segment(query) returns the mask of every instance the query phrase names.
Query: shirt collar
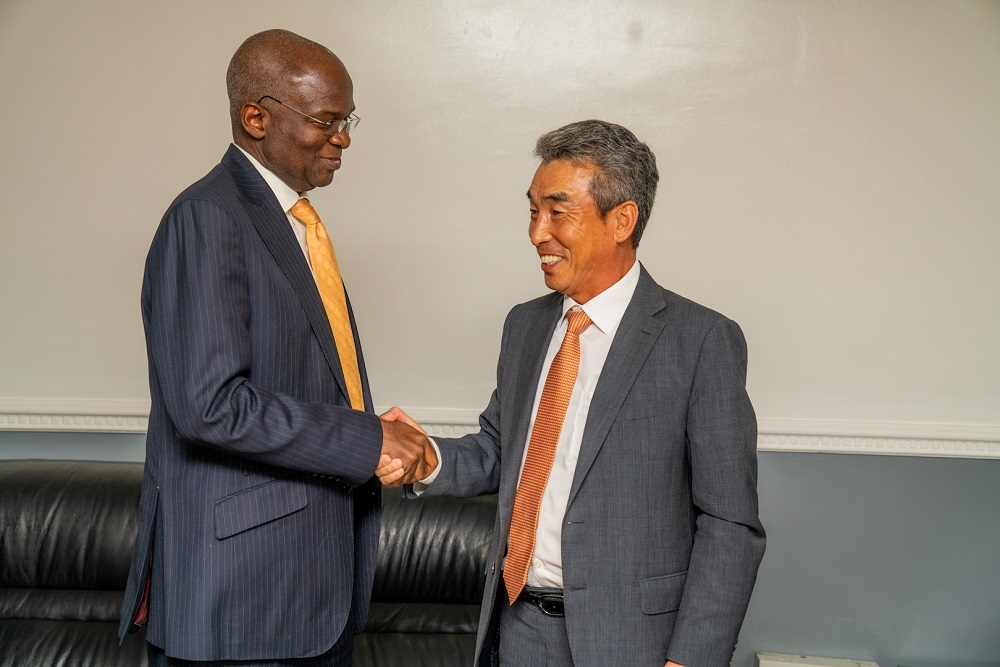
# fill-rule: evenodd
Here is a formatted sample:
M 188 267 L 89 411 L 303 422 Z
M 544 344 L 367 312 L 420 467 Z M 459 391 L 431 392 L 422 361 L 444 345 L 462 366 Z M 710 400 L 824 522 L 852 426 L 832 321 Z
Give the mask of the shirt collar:
M 243 153 L 257 170 L 273 192 L 279 204 L 287 214 L 290 210 L 299 199 L 304 197 L 295 191 L 281 180 L 280 178 L 260 164 L 254 157 L 241 147 L 237 146 Z
M 569 296 L 564 296 L 563 305 L 563 318 L 560 322 L 564 322 L 566 313 L 573 307 L 578 306 L 586 313 L 591 320 L 605 335 L 609 335 L 616 330 L 633 295 L 638 284 L 640 272 L 640 264 L 637 259 L 630 269 L 619 281 L 584 304 L 579 304 Z

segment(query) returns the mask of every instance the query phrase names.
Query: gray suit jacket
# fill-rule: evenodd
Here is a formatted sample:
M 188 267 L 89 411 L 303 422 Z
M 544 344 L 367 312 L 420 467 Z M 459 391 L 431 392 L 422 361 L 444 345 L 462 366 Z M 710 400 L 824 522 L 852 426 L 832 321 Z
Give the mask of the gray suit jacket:
M 741 330 L 729 319 L 659 287 L 643 268 L 637 289 L 616 334 L 592 400 L 562 531 L 562 549 L 566 623 L 574 663 L 580 667 L 619 665 L 661 667 L 668 658 L 690 667 L 727 665 L 731 659 L 765 545 L 756 494 L 756 419 L 745 390 L 746 346 Z M 534 399 L 547 346 L 561 311 L 562 296 L 554 293 L 513 308 L 504 326 L 495 392 L 480 419 L 481 431 L 460 439 L 438 439 L 442 469 L 426 494 L 468 496 L 499 492 L 498 514 L 487 572 L 477 648 L 477 664 L 490 665 L 495 657 L 499 605 L 507 603 L 500 568 L 506 549 L 512 507 Z
M 311 656 L 329 650 L 352 619 L 351 632 L 364 626 L 373 579 L 379 527 L 380 488 L 373 474 L 381 449 L 381 422 L 373 413 L 357 337 L 367 412 L 351 410 L 333 336 L 315 282 L 285 215 L 265 181 L 237 148 L 231 146 L 220 165 L 178 197 L 166 212 L 149 250 L 141 295 L 152 398 L 137 542 L 123 605 L 120 636 L 130 630 L 148 574 L 151 582 L 147 639 L 174 657 L 190 660 L 239 660 Z

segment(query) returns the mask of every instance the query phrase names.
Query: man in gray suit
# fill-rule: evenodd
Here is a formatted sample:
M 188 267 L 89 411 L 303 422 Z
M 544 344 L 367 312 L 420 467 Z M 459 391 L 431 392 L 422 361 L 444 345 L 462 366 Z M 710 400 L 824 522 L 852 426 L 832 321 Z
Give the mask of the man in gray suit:
M 272 30 L 249 37 L 232 57 L 227 79 L 234 142 L 218 166 L 178 197 L 162 219 L 147 258 L 141 298 L 152 399 L 137 540 L 123 605 L 120 636 L 146 624 L 150 664 L 350 665 L 353 637 L 365 624 L 373 580 L 379 531 L 380 487 L 373 474 L 381 454 L 413 466 L 427 439 L 408 425 L 383 422 L 374 414 L 359 339 L 328 236 L 303 194 L 331 182 L 357 123 L 352 81 L 342 62 L 325 47 L 286 31 Z
M 408 494 L 469 496 L 499 492 L 498 512 L 487 571 L 477 646 L 477 666 L 723 666 L 730 662 L 766 543 L 756 495 L 756 419 L 745 390 L 747 351 L 742 331 L 732 320 L 659 287 L 636 260 L 636 250 L 653 203 L 658 177 L 654 154 L 623 126 L 585 120 L 542 135 L 535 149 L 541 161 L 528 192 L 531 212 L 529 235 L 551 294 L 513 308 L 504 325 L 495 390 L 475 434 L 456 439 L 437 439 L 426 456 L 436 470 L 425 479 L 383 456 L 377 472 L 385 485 L 411 484 Z M 395 407 L 382 419 L 414 422 Z

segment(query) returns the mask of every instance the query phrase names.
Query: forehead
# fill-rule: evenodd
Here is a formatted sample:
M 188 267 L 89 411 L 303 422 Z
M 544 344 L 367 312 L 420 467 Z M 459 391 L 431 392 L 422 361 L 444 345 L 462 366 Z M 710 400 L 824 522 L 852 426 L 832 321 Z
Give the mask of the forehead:
M 314 58 L 300 64 L 290 72 L 286 84 L 292 96 L 303 102 L 316 101 L 338 101 L 350 104 L 353 100 L 353 83 L 346 69 L 337 58 L 325 55 L 322 57 Z
M 528 192 L 528 198 L 537 203 L 549 200 L 562 201 L 583 204 L 591 200 L 590 191 L 590 185 L 595 172 L 595 167 L 589 163 L 581 163 L 565 160 L 556 160 L 549 162 L 543 163 L 537 168 Z

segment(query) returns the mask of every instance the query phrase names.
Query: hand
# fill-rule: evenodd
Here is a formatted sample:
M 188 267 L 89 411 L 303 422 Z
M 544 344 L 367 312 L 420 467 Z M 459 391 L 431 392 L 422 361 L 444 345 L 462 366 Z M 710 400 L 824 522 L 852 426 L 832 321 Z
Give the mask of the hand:
M 399 408 L 394 407 L 382 415 L 383 438 L 382 451 L 376 473 L 383 485 L 392 488 L 422 480 L 431 474 L 438 465 L 437 455 L 424 430 Z
M 427 435 L 426 431 L 414 420 L 399 407 L 393 406 L 379 417 L 384 421 L 400 421 L 414 428 L 424 435 Z
M 668 660 L 665 665 L 665 667 L 682 667 L 684 666 L 679 664 L 673 661 Z

